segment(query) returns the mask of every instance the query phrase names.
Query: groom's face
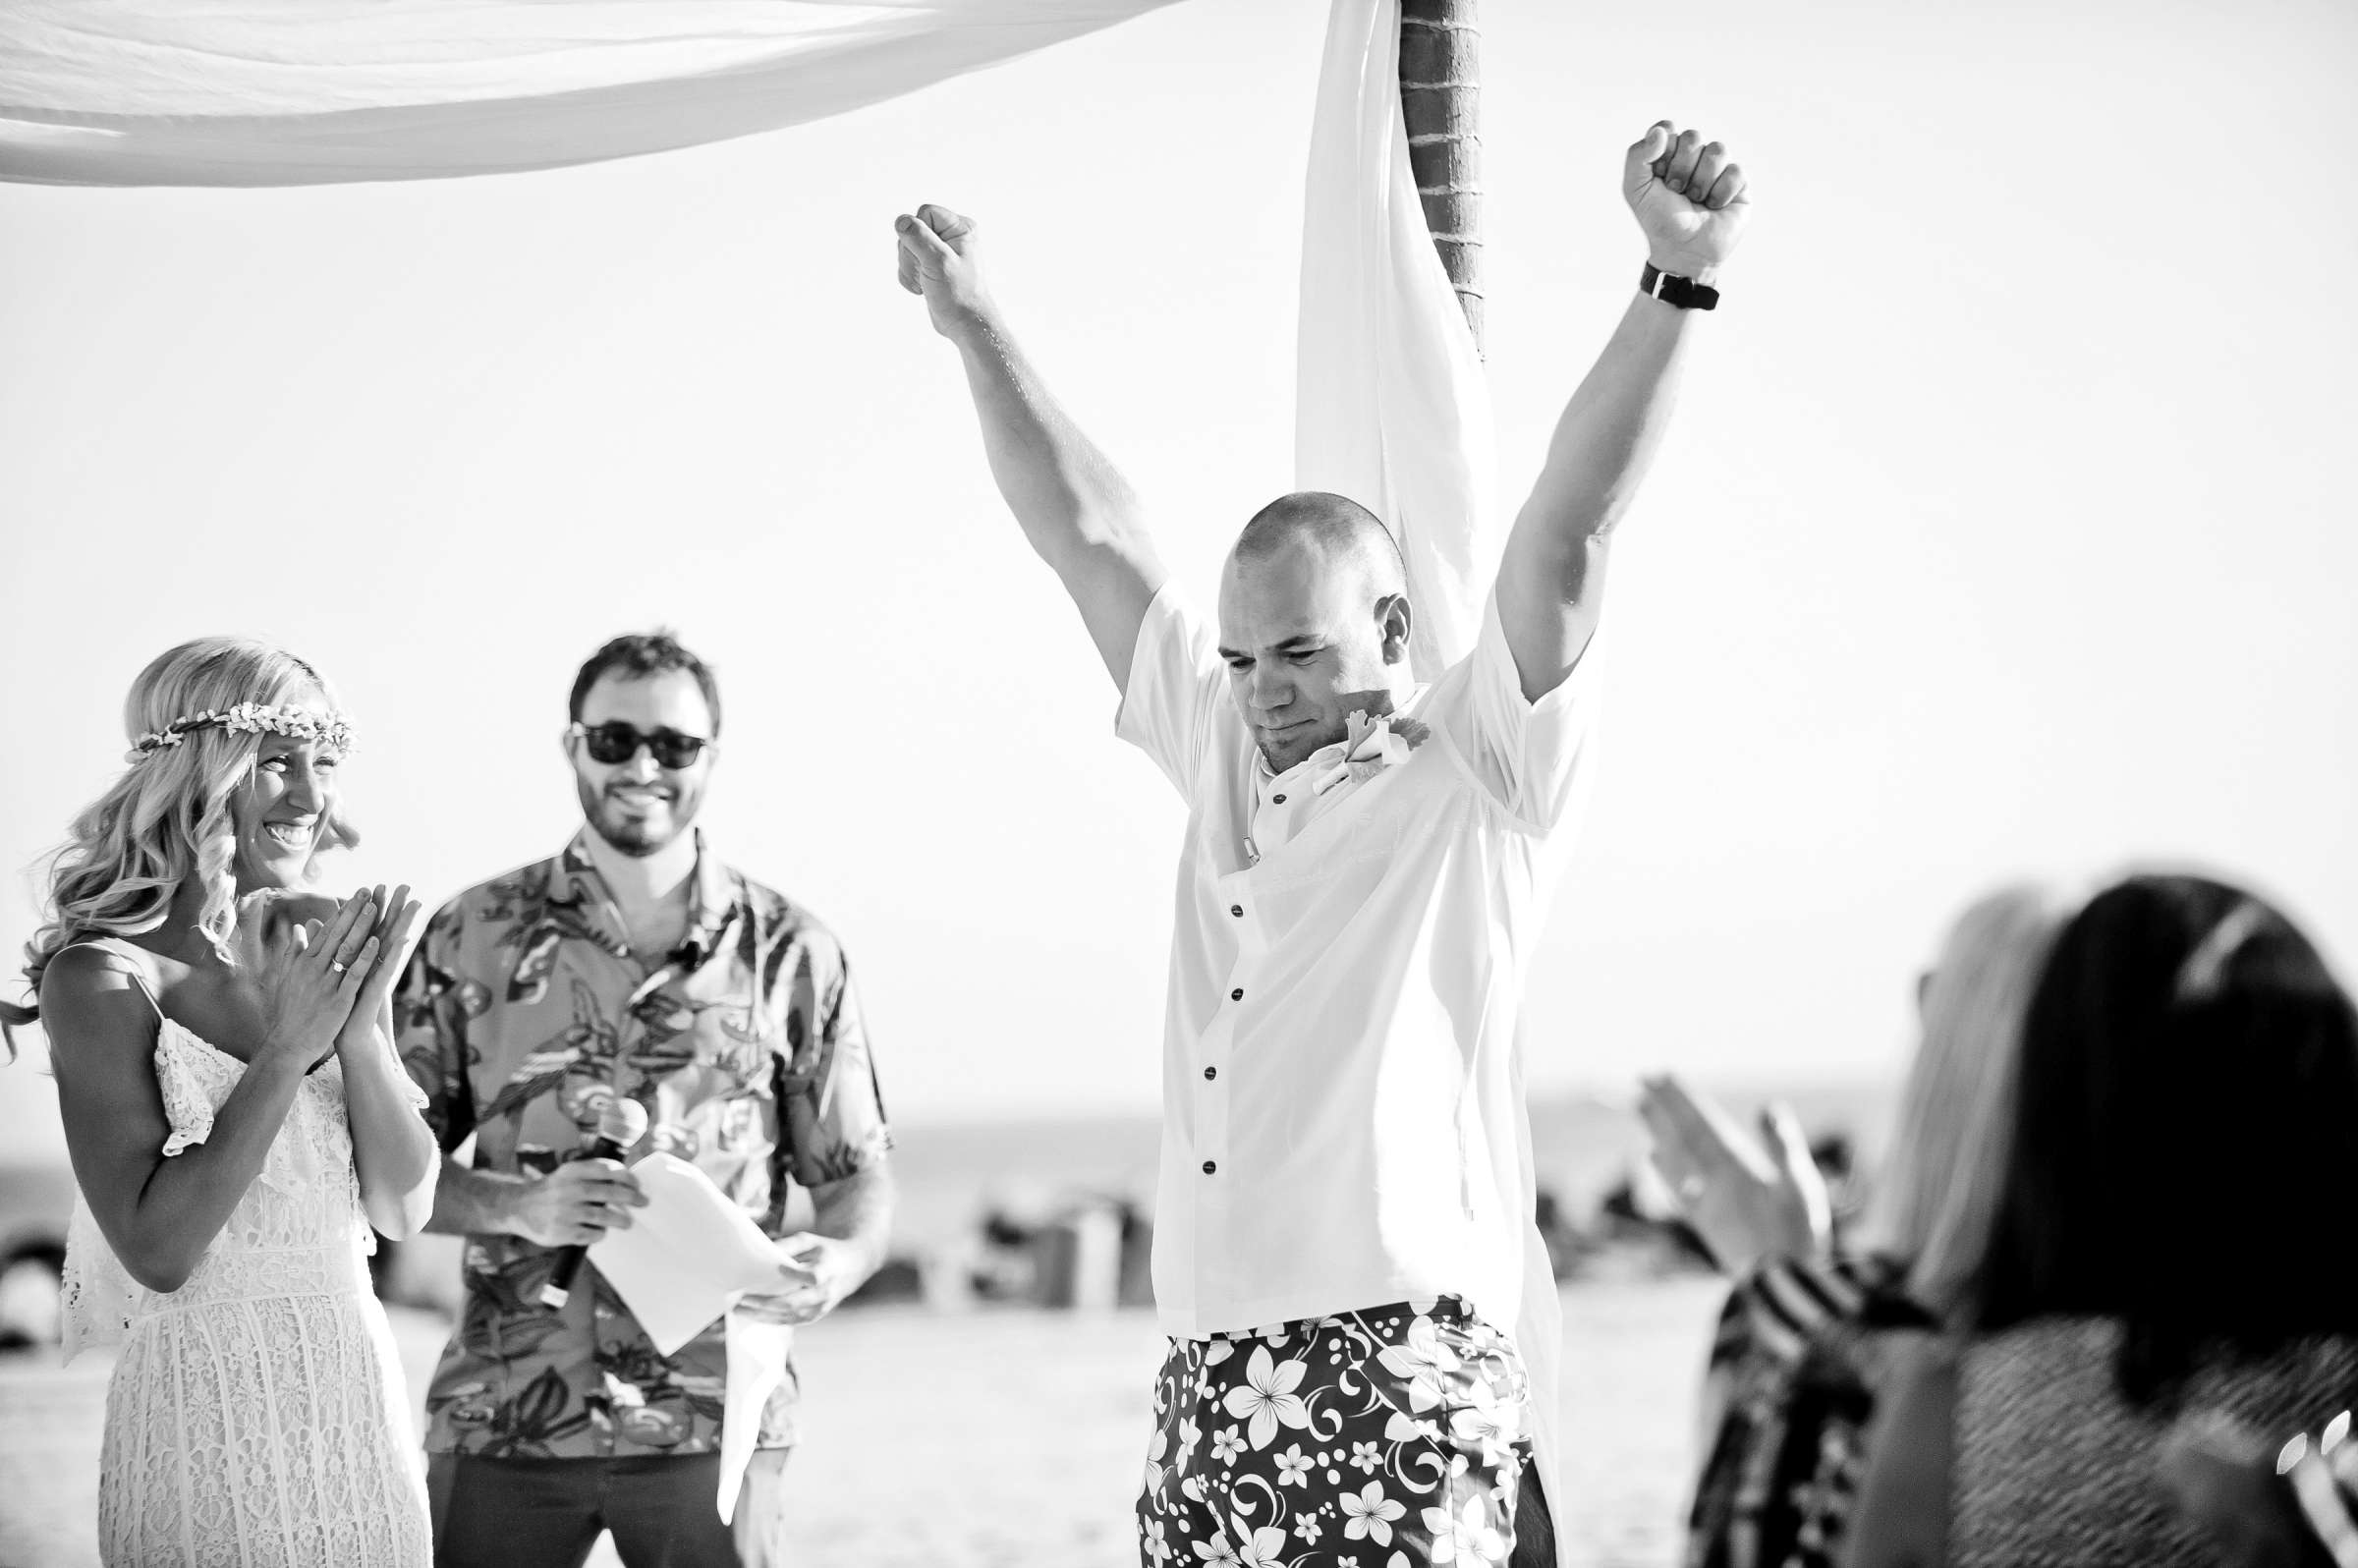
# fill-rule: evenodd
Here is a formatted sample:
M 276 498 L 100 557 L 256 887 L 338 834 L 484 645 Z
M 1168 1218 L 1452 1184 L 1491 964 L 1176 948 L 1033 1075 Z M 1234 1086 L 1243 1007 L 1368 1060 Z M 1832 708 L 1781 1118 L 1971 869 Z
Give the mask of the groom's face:
M 1362 563 L 1346 555 L 1338 558 L 1308 540 L 1295 540 L 1262 556 L 1231 556 L 1223 574 L 1220 601 L 1220 652 L 1228 667 L 1232 699 L 1272 770 L 1283 773 L 1322 747 L 1345 739 L 1352 711 L 1389 712 L 1393 665 L 1405 658 L 1406 609 L 1402 594 L 1379 594 Z

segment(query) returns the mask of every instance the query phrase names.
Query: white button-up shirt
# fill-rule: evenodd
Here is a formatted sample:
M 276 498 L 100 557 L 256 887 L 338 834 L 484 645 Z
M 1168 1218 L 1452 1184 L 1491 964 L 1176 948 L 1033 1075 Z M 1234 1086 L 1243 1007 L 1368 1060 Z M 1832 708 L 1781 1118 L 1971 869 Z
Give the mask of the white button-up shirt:
M 1526 972 L 1587 786 L 1600 662 L 1594 644 L 1565 682 L 1536 703 L 1526 701 L 1493 601 L 1475 648 L 1401 710 L 1431 731 L 1405 761 L 1316 790 L 1340 757 L 1333 748 L 1273 778 L 1235 705 L 1209 632 L 1166 584 L 1145 614 L 1116 729 L 1153 758 L 1191 808 L 1179 871 L 1165 1036 L 1164 1113 L 1153 1260 L 1157 1307 L 1166 1333 L 1191 1337 L 1452 1293 L 1503 1327 L 1515 1323 L 1527 1287 L 1549 1278 L 1538 1230 L 1519 1044 Z

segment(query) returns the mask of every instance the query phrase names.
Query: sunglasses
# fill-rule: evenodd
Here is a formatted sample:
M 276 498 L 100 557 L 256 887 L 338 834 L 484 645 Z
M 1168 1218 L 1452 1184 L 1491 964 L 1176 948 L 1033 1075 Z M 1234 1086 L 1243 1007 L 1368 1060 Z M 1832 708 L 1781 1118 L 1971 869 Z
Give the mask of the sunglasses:
M 647 734 L 623 721 L 611 721 L 591 726 L 576 722 L 570 726 L 567 734 L 583 738 L 589 757 L 601 764 L 611 765 L 629 762 L 644 746 L 662 769 L 679 770 L 693 765 L 705 747 L 717 745 L 714 741 L 665 728 Z

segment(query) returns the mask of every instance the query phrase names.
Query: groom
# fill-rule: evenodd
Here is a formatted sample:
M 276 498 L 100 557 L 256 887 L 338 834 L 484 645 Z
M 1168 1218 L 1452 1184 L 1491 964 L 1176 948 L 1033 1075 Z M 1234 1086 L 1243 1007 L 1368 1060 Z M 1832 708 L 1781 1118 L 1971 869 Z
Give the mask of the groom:
M 932 205 L 897 219 L 901 277 L 961 355 L 993 476 L 1031 545 L 1062 579 L 1121 698 L 1117 733 L 1147 752 L 1189 806 L 1171 959 L 1164 1052 L 1164 1126 L 1152 1272 L 1169 1343 L 1137 1515 L 1145 1562 L 1274 1561 L 1314 1547 L 1388 1563 L 1504 1564 L 1514 1548 L 1518 1497 L 1538 1400 L 1507 1325 L 1552 1334 L 1553 1288 L 1537 1229 L 1520 1057 L 1523 980 L 1593 767 L 1600 612 L 1611 535 L 1665 429 L 1681 366 L 1747 213 L 1744 177 L 1719 144 L 1660 122 L 1628 149 L 1622 185 L 1649 251 L 1636 297 L 1560 420 L 1541 480 L 1513 526 L 1476 647 L 1447 670 L 1412 670 L 1405 563 L 1384 523 L 1339 494 L 1287 494 L 1249 520 L 1222 569 L 1215 619 L 1201 617 L 1168 579 L 1130 487 L 1053 400 L 985 288 L 973 222 Z

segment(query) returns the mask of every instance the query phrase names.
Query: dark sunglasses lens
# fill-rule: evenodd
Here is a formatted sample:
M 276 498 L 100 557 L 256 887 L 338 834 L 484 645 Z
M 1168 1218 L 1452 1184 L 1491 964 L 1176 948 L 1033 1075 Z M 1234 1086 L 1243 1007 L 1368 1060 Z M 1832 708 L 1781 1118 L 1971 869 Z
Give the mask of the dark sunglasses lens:
M 650 749 L 658 764 L 667 769 L 683 769 L 693 764 L 704 744 L 702 738 L 665 731 L 649 738 Z
M 630 726 L 621 724 L 606 724 L 588 728 L 585 733 L 586 749 L 592 759 L 601 764 L 615 764 L 627 761 L 636 754 L 642 739 L 638 732 Z

